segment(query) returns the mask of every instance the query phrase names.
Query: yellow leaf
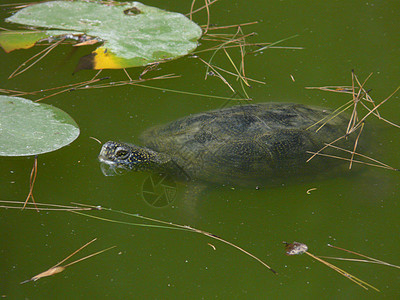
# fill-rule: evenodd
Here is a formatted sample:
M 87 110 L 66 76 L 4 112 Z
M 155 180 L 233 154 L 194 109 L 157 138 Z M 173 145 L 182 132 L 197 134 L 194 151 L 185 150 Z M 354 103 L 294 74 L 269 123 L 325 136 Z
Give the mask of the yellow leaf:
M 90 54 L 81 58 L 74 72 L 85 69 L 93 69 L 97 70 L 104 69 L 118 69 L 127 68 L 140 65 L 145 65 L 150 62 L 144 58 L 136 57 L 131 59 L 127 59 L 117 56 L 107 48 L 101 46 L 94 51 Z
M 124 64 L 121 61 L 124 59 L 119 58 L 106 48 L 102 47 L 98 47 L 92 54 L 94 55 L 94 69 L 120 69 L 124 67 L 120 65 Z
M 32 47 L 37 43 L 35 42 L 50 36 L 46 33 L 41 31 L 4 31 L 0 33 L 0 45 L 6 53 L 19 49 L 27 49 Z

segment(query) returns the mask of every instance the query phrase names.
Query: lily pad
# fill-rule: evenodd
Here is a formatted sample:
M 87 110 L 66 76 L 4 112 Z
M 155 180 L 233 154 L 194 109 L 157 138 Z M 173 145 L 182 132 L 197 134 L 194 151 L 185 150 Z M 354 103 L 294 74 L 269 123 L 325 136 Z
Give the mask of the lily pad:
M 22 9 L 10 17 L 5 21 L 41 28 L 44 36 L 55 36 L 53 29 L 57 29 L 57 36 L 70 37 L 77 37 L 88 36 L 104 43 L 87 57 L 85 57 L 79 68 L 84 69 L 116 69 L 141 66 L 164 60 L 177 58 L 188 54 L 196 49 L 198 45 L 198 40 L 202 34 L 201 28 L 195 23 L 180 13 L 170 12 L 136 2 L 108 2 L 58 1 L 52 1 L 31 5 Z M 16 34 L 15 30 L 12 34 L 0 33 L 0 45 L 7 51 L 11 51 L 13 47 L 3 41 Z M 16 42 L 14 49 L 20 48 Z
M 79 135 L 80 131 L 75 121 L 65 112 L 53 106 L 45 104 L 40 104 L 23 98 L 0 95 L 0 156 L 26 156 L 40 154 L 50 152 L 66 146 L 76 139 Z
M 14 50 L 19 49 L 27 49 L 33 47 L 36 43 L 38 41 L 45 38 L 51 36 L 41 31 L 26 31 L 5 31 L 0 33 L 0 44 L 7 53 Z

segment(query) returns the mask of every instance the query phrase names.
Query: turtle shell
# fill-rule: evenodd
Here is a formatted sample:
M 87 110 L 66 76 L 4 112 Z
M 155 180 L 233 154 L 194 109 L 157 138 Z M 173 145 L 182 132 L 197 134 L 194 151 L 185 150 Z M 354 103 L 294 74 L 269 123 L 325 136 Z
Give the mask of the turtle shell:
M 177 165 L 192 179 L 225 184 L 249 185 L 249 183 L 262 184 L 267 180 L 274 177 L 307 172 L 315 169 L 316 160 L 306 163 L 310 155 L 307 151 L 315 152 L 328 143 L 345 134 L 347 122 L 346 117 L 340 116 L 331 119 L 316 133 L 317 126 L 309 127 L 329 115 L 331 111 L 322 108 L 290 103 L 259 103 L 261 104 L 242 105 L 191 115 L 162 126 L 150 128 L 142 134 L 141 139 L 145 146 L 157 152 L 168 154 Z M 326 160 L 319 159 L 318 166 L 324 165 Z

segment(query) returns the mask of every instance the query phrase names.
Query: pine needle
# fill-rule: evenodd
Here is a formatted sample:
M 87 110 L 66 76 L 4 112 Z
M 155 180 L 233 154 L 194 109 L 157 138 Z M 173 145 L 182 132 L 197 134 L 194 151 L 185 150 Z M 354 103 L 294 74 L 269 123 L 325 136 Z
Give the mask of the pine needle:
M 218 0 L 209 1 L 207 4 L 195 10 L 193 10 L 194 4 L 196 0 L 193 0 L 191 5 L 191 9 L 189 13 L 187 14 L 186 15 L 186 16 L 190 16 L 190 20 L 191 19 L 193 18 L 191 16 L 196 13 L 204 9 L 204 8 L 208 8 L 211 5 L 218 1 Z
M 213 70 L 214 74 L 224 82 L 230 89 L 233 93 L 237 93 L 236 92 L 226 79 L 218 72 L 215 67 L 202 59 L 203 58 L 197 57 L 200 61 L 204 63 L 207 67 Z M 209 73 L 206 73 L 205 79 L 206 79 Z
M 368 290 L 368 287 L 373 289 L 378 292 L 380 292 L 380 290 L 364 281 L 353 275 L 345 271 L 334 265 L 329 263 L 314 255 L 308 252 L 304 253 L 306 254 L 320 262 L 324 264 L 330 268 L 334 270 L 340 274 L 344 276 L 358 285 L 366 290 Z
M 30 198 L 31 198 L 34 205 L 38 213 L 39 211 L 36 205 L 33 194 L 33 190 L 36 179 L 37 173 L 37 160 L 38 156 L 36 155 L 34 159 L 34 163 L 31 171 L 29 185 L 30 183 L 30 187 L 28 195 L 26 199 L 22 208 L 22 210 L 24 210 Z
M 62 43 L 65 39 L 66 38 L 62 38 L 62 39 L 51 45 L 33 56 L 19 66 L 8 78 L 9 79 L 10 79 L 19 75 L 29 69 L 41 60 L 48 54 L 57 46 Z M 29 62 L 38 56 L 41 55 L 39 58 L 25 68 L 20 71 L 19 70 L 23 67 Z
M 252 52 L 249 53 L 251 54 L 256 53 L 272 47 L 273 46 L 281 43 L 288 40 L 295 38 L 299 36 L 299 34 L 295 34 L 297 35 L 293 35 L 289 37 L 279 40 L 268 45 L 256 50 Z
M 340 258 L 328 257 L 329 258 L 341 260 L 358 261 L 371 263 L 375 263 L 389 266 L 400 269 L 400 266 L 388 263 L 371 257 L 358 253 L 354 251 L 349 250 L 335 246 L 328 244 L 328 246 L 336 249 L 340 250 L 356 255 L 368 259 L 366 260 L 361 260 L 344 258 Z
M 356 151 L 361 134 L 364 128 L 365 120 L 372 114 L 382 121 L 399 128 L 400 126 L 383 118 L 377 110 L 394 95 L 400 89 L 400 85 L 396 90 L 378 104 L 369 96 L 368 92 L 364 87 L 372 75 L 374 73 L 370 73 L 362 83 L 352 69 L 351 77 L 352 85 L 350 86 L 335 86 L 313 87 L 308 87 L 308 89 L 317 89 L 325 91 L 345 93 L 353 95 L 351 100 L 342 105 L 328 116 L 313 124 L 306 129 L 308 130 L 312 128 L 312 127 L 322 123 L 317 129 L 316 132 L 320 130 L 326 124 L 340 114 L 352 107 L 352 112 L 346 130 L 346 134 L 325 145 L 316 152 L 307 152 L 313 155 L 306 161 L 308 162 L 317 155 L 345 160 L 350 162 L 349 167 L 350 170 L 354 162 L 377 167 L 394 170 L 399 170 L 361 154 L 355 152 Z M 333 145 L 343 139 L 356 132 L 359 128 L 359 131 L 355 140 L 352 151 L 348 151 L 343 149 Z M 333 155 L 320 153 L 328 147 L 337 148 L 351 153 L 350 159 L 340 157 Z M 355 155 L 366 158 L 377 163 L 376 164 L 353 160 Z M 369 111 L 361 118 L 358 112 L 358 104 L 360 104 Z M 373 108 L 369 108 L 364 102 L 372 104 Z
M 308 251 L 308 247 L 306 244 L 297 242 L 289 243 L 283 242 L 285 245 L 286 251 L 286 255 L 292 256 L 293 255 L 297 255 L 306 254 L 311 257 L 320 262 L 344 276 L 366 290 L 370 288 L 376 290 L 374 291 L 380 292 L 378 289 L 366 282 L 349 273 L 330 263 L 316 256 L 309 252 Z
M 117 211 L 110 208 L 103 208 L 102 206 L 101 210 L 104 210 L 119 214 L 126 215 L 132 217 L 139 218 L 148 221 L 158 223 L 162 225 L 135 223 L 126 222 L 94 216 L 89 214 L 74 211 L 70 211 L 73 213 L 100 220 L 114 223 L 128 225 L 146 227 L 150 227 L 167 229 L 188 231 L 198 233 L 219 241 L 233 247 L 243 253 L 255 260 L 274 273 L 277 274 L 277 272 L 270 267 L 270 266 L 254 255 L 240 247 L 230 242 L 211 233 L 188 226 L 184 225 L 176 224 L 135 214 L 128 213 L 123 211 Z M 76 203 L 71 204 L 80 205 L 86 207 L 95 207 L 93 206 L 84 204 Z
M 34 207 L 28 206 L 30 205 L 34 205 L 29 203 L 24 207 L 24 210 L 34 210 L 32 209 L 39 211 L 58 211 L 83 210 L 87 211 L 88 210 L 97 210 L 96 208 L 82 207 L 70 206 L 54 204 L 40 203 L 36 202 Z M 25 205 L 25 202 L 20 201 L 4 200 L 0 200 L 0 204 L 7 204 L 5 205 L 0 205 L 0 208 L 9 209 L 21 209 L 21 205 Z
M 67 267 L 79 262 L 87 259 L 94 256 L 102 253 L 116 247 L 117 246 L 114 246 L 110 247 L 89 255 L 77 260 L 67 264 L 63 266 L 59 266 L 63 263 L 80 251 L 98 239 L 96 238 L 95 238 L 78 249 L 69 255 L 61 261 L 52 267 L 45 271 L 34 276 L 30 279 L 24 281 L 19 284 L 23 284 L 32 281 L 36 281 L 44 277 L 52 276 L 61 272 L 65 270 Z

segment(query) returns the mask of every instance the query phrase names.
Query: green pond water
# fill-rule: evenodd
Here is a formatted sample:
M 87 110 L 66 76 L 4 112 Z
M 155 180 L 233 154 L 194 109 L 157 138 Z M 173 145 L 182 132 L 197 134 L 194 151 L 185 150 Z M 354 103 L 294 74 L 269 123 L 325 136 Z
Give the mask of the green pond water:
M 283 185 L 259 189 L 226 187 L 211 188 L 194 201 L 185 201 L 185 186 L 178 183 L 170 192 L 173 202 L 169 205 L 150 205 L 143 199 L 143 191 L 150 190 L 149 173 L 131 173 L 121 176 L 105 177 L 101 171 L 97 157 L 101 146 L 89 137 L 95 137 L 104 142 L 111 139 L 132 142 L 147 128 L 195 113 L 226 106 L 225 100 L 181 94 L 130 86 L 68 92 L 45 100 L 69 113 L 80 126 L 81 136 L 72 144 L 57 151 L 39 156 L 34 196 L 37 202 L 66 205 L 75 202 L 104 207 L 189 226 L 212 233 L 241 247 L 260 258 L 277 271 L 276 276 L 256 261 L 230 246 L 200 234 L 174 230 L 133 226 L 108 222 L 66 212 L 41 212 L 0 209 L 0 296 L 9 299 L 84 299 L 93 298 L 130 299 L 284 299 L 296 297 L 305 299 L 330 298 L 338 299 L 399 298 L 400 270 L 382 265 L 330 260 L 334 264 L 378 288 L 381 292 L 367 291 L 308 256 L 286 256 L 282 241 L 307 243 L 310 254 L 351 258 L 347 253 L 327 247 L 331 244 L 399 265 L 399 172 L 357 165 L 350 171 L 340 174 L 325 172 L 321 178 L 301 181 L 289 179 Z M 335 108 L 352 99 L 349 95 L 304 89 L 308 86 L 351 85 L 351 69 L 355 70 L 361 80 L 374 73 L 366 85 L 375 101 L 381 102 L 400 85 L 400 51 L 398 5 L 395 1 L 240 1 L 219 1 L 211 7 L 211 24 L 225 25 L 259 21 L 256 25 L 243 27 L 246 33 L 258 32 L 249 42 L 273 42 L 297 34 L 296 38 L 284 42 L 281 46 L 300 46 L 302 50 L 269 49 L 246 57 L 246 75 L 267 84 L 254 83 L 247 91 L 254 102 L 293 102 Z M 88 80 L 95 75 L 96 71 L 84 71 L 71 75 L 79 58 L 91 50 L 64 45 L 58 47 L 39 63 L 18 77 L 8 80 L 8 76 L 21 63 L 37 52 L 39 48 L 17 51 L 7 54 L 0 50 L 0 88 L 31 91 Z M 163 88 L 229 97 L 233 94 L 216 76 L 204 80 L 206 66 L 195 58 L 185 57 L 162 65 L 144 77 L 175 73 L 181 78 L 146 83 Z M 400 167 L 400 130 L 371 118 L 366 124 L 364 142 L 365 153 L 395 167 Z M 34 157 L 12 158 L 0 157 L 0 200 L 24 201 L 29 190 L 29 177 Z M 76 255 L 76 259 L 114 245 L 116 248 L 70 267 L 60 274 L 20 285 L 21 281 L 28 279 L 52 266 L 95 237 L 99 239 Z M 146 4 L 181 13 L 189 12 L 191 1 L 147 1 Z M 399 124 L 400 105 L 398 93 L 380 111 L 385 118 Z M 92 215 L 126 222 L 143 223 L 140 219 L 96 210 Z M 112 76 L 107 82 L 127 79 L 122 70 L 104 71 L 99 77 Z M 234 69 L 221 51 L 214 62 L 224 68 Z M 0 7 L 0 27 L 17 27 L 4 22 L 10 10 Z M 206 23 L 206 16 L 200 13 L 194 18 L 199 24 Z M 132 78 L 137 78 L 143 69 L 129 69 Z M 239 92 L 241 86 L 231 77 L 226 77 Z M 202 40 L 201 50 L 210 47 L 210 43 Z M 232 58 L 238 62 L 238 52 L 231 51 Z M 203 53 L 201 57 L 207 60 L 211 54 Z

